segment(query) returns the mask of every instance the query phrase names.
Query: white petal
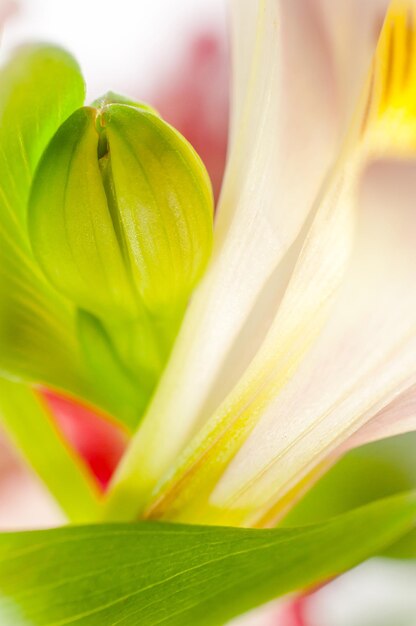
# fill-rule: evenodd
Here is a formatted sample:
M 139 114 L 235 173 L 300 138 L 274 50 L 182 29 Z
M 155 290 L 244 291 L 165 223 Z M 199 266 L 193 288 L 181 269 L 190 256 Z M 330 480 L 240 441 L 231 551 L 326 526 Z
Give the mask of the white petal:
M 354 432 L 416 380 L 416 290 L 414 286 L 414 269 L 416 265 L 416 164 L 390 163 L 373 164 L 365 177 L 358 229 L 358 238 L 345 284 L 339 294 L 329 322 L 313 349 L 288 385 L 268 408 L 251 435 L 230 465 L 211 498 L 212 505 L 246 511 L 267 509 L 274 499 L 278 499 Z M 391 407 L 386 416 L 392 417 Z
M 358 208 L 350 193 L 329 194 L 321 208 L 277 317 L 264 345 L 246 375 L 179 462 L 175 473 L 166 481 L 148 512 L 152 516 L 167 516 L 181 521 L 202 520 L 214 523 L 255 524 L 279 501 L 284 505 L 284 497 L 320 466 L 347 439 L 399 393 L 416 382 L 416 290 L 412 288 L 416 258 L 416 213 L 413 206 L 416 193 L 416 163 L 381 162 L 373 165 L 365 174 Z M 305 349 L 317 333 L 328 309 L 327 301 L 342 278 L 342 285 L 330 310 L 331 317 L 312 349 L 299 367 Z M 216 479 L 219 484 L 210 495 Z
M 293 264 L 289 250 L 297 238 L 319 190 L 339 139 L 341 115 L 337 105 L 337 76 L 334 70 L 330 40 L 317 4 L 301 0 L 259 0 L 256 39 L 249 38 L 248 50 L 253 50 L 250 72 L 246 71 L 247 55 L 241 54 L 242 68 L 237 63 L 236 74 L 241 82 L 234 91 L 239 100 L 235 102 L 231 152 L 218 213 L 214 256 L 206 277 L 191 303 L 165 375 L 142 426 L 117 474 L 113 485 L 119 493 L 116 507 L 122 510 L 123 490 L 129 491 L 135 475 L 136 491 L 148 492 L 230 389 L 246 367 L 264 336 L 283 293 Z M 235 45 L 237 50 L 243 47 L 248 24 L 253 12 L 253 3 L 238 2 L 242 27 Z M 251 321 L 250 315 L 268 280 L 274 288 L 273 298 L 265 297 Z M 233 349 L 234 342 L 243 339 L 241 348 Z M 253 346 L 246 349 L 248 336 Z M 283 259 L 283 271 L 276 269 Z
M 384 408 L 350 438 L 343 447 L 343 451 L 371 442 L 416 430 L 416 385 L 413 385 L 404 392 L 399 394 L 389 405 Z
M 354 432 L 401 392 L 415 382 L 415 362 L 416 292 L 412 289 L 413 269 L 416 265 L 414 198 L 416 194 L 414 164 L 378 163 L 365 174 L 361 203 L 367 209 L 357 212 L 354 190 L 360 160 L 367 155 L 414 155 L 416 148 L 413 77 L 416 70 L 416 52 L 413 45 L 416 3 L 394 3 L 384 28 L 363 97 L 342 158 L 330 181 L 275 320 L 261 348 L 240 382 L 192 443 L 159 489 L 146 514 L 185 520 L 210 519 L 216 523 L 253 523 L 311 473 Z M 325 321 L 330 302 L 342 283 L 330 321 L 300 368 L 300 362 Z M 213 485 L 231 462 L 224 476 L 210 498 Z

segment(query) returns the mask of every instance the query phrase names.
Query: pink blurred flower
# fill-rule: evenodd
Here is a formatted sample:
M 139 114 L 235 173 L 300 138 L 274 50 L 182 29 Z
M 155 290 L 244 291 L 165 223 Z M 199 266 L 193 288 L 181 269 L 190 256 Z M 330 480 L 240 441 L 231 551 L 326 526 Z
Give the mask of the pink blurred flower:
M 166 120 L 176 128 L 189 140 L 203 160 L 209 172 L 216 198 L 218 197 L 224 172 L 227 146 L 229 95 L 229 66 L 226 42 L 214 32 L 202 32 L 198 35 L 193 37 L 176 63 L 175 69 L 170 75 L 162 77 L 155 90 L 154 103 L 156 108 Z

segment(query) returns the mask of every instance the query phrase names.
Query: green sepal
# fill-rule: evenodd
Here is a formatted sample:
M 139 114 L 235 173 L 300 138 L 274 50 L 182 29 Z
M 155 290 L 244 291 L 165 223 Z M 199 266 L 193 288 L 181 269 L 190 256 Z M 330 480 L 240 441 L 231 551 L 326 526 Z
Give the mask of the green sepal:
M 117 320 L 134 318 L 142 304 L 154 315 L 165 316 L 182 309 L 206 266 L 212 246 L 212 196 L 207 174 L 199 158 L 188 143 L 174 130 L 149 110 L 122 104 L 110 104 L 99 110 L 88 107 L 76 111 L 60 128 L 47 148 L 36 173 L 29 204 L 29 230 L 34 251 L 48 279 L 78 306 L 102 318 Z
M 45 274 L 53 285 L 76 305 L 102 317 L 129 319 L 136 315 L 136 306 L 110 213 L 102 180 L 97 153 L 99 135 L 96 129 L 96 109 L 85 107 L 76 111 L 58 130 L 41 159 L 32 187 L 29 205 L 29 230 L 34 251 Z
M 133 100 L 127 96 L 122 95 L 112 91 L 108 91 L 107 93 L 92 102 L 91 106 L 99 110 L 101 110 L 106 106 L 110 104 L 120 104 L 129 105 L 148 112 L 158 116 L 158 112 L 153 107 L 146 103 L 140 102 Z
M 103 107 L 100 116 L 100 123 L 106 136 L 114 193 L 135 285 L 147 308 L 155 314 L 163 314 L 168 310 L 182 307 L 203 273 L 211 252 L 213 207 L 211 186 L 205 169 L 197 154 L 182 136 L 159 117 L 148 111 L 121 104 L 113 104 Z
M 104 406 L 131 430 L 135 428 L 145 408 L 152 390 L 155 383 L 154 377 L 146 376 L 143 372 L 141 377 L 135 377 L 134 373 L 125 366 L 116 350 L 111 338 L 100 321 L 88 312 L 82 310 L 78 311 L 78 333 L 84 362 L 93 380 L 94 386 L 100 395 L 101 405 Z

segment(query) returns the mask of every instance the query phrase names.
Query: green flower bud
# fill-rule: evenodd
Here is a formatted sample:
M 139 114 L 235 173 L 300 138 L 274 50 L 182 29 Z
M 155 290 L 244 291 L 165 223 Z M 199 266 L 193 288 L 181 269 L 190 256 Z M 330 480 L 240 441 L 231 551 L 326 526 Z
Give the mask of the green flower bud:
M 138 317 L 143 307 L 152 315 L 175 316 L 172 312 L 182 309 L 203 272 L 211 251 L 213 206 L 209 180 L 203 164 L 190 145 L 149 107 L 132 105 L 129 101 L 111 95 L 98 102 L 99 108 L 85 107 L 78 110 L 60 127 L 44 154 L 35 176 L 29 206 L 29 229 L 33 249 L 46 275 L 56 288 L 67 295 L 77 306 L 111 322 Z

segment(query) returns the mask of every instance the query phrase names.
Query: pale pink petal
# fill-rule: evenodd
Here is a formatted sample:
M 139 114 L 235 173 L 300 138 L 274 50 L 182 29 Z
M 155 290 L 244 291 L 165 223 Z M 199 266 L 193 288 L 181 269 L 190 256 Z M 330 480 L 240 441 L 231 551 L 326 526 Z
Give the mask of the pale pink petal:
M 355 433 L 352 436 L 343 446 L 343 450 L 347 450 L 374 441 L 416 430 L 416 385 L 414 385 L 402 393 L 378 413 L 366 424 Z
M 170 362 L 149 410 L 115 477 L 114 487 L 121 495 L 125 476 L 131 482 L 135 473 L 136 490 L 148 491 L 170 466 L 192 436 L 224 397 L 247 366 L 266 333 L 283 294 L 293 265 L 291 254 L 303 240 L 302 227 L 312 207 L 344 130 L 345 112 L 339 110 L 340 96 L 337 69 L 333 62 L 332 35 L 328 32 L 320 4 L 311 0 L 260 0 L 255 3 L 234 2 L 233 9 L 240 17 L 241 31 L 236 33 L 235 50 L 241 50 L 253 15 L 253 3 L 258 7 L 256 35 L 248 38 L 248 51 L 252 53 L 249 73 L 239 66 L 240 61 L 247 65 L 247 53 L 236 59 L 236 75 L 242 83 L 234 87 L 230 156 L 217 216 L 215 250 L 210 268 L 187 313 Z M 253 319 L 252 312 L 268 280 L 273 288 L 273 297 L 266 295 Z M 247 335 L 253 345 L 247 351 Z M 354 36 L 353 45 L 361 45 Z M 366 40 L 364 47 L 371 48 Z
M 321 336 L 292 379 L 267 409 L 247 441 L 236 455 L 211 497 L 212 506 L 258 511 L 280 498 L 345 441 L 416 381 L 416 291 L 414 287 L 416 260 L 416 213 L 414 209 L 416 194 L 416 163 L 380 162 L 369 168 L 363 182 L 356 244 L 347 276 L 333 309 L 330 319 Z

